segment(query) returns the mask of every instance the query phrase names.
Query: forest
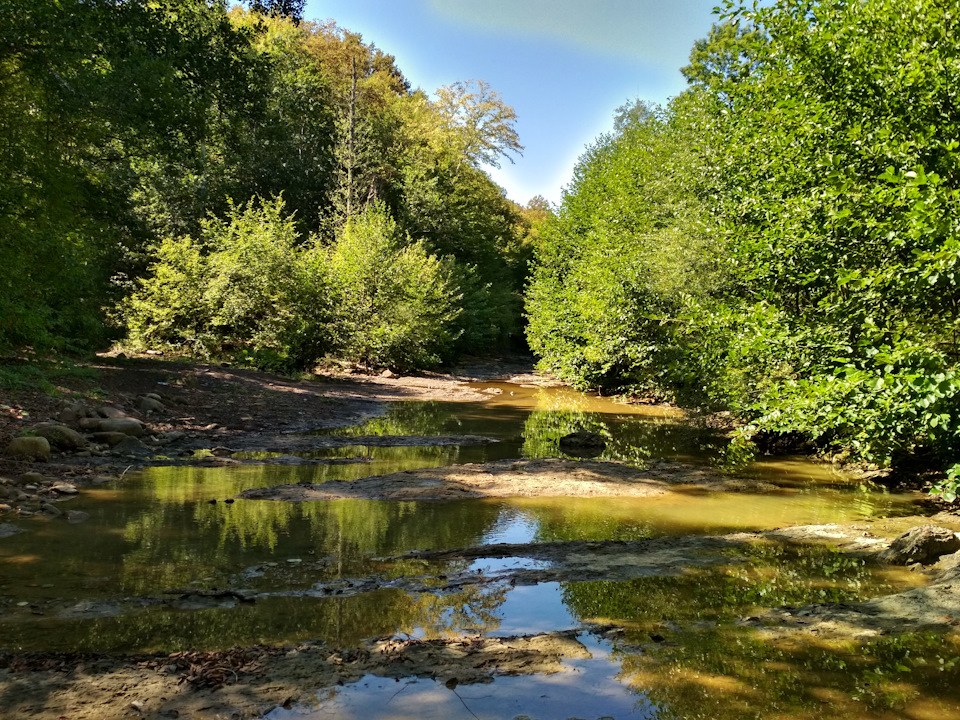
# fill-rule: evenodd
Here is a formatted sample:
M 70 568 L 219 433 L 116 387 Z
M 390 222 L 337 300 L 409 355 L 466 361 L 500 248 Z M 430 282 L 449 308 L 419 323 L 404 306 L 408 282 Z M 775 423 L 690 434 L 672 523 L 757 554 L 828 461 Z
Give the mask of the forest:
M 777 439 L 847 460 L 942 473 L 936 491 L 953 501 L 960 485 L 960 380 L 957 375 L 960 296 L 956 266 L 960 255 L 960 13 L 939 0 L 784 0 L 752 8 L 727 0 L 711 33 L 691 49 L 687 90 L 663 106 L 626 98 L 609 131 L 585 150 L 558 208 L 537 197 L 520 207 L 484 171 L 522 152 L 514 110 L 484 81 L 463 81 L 428 93 L 413 89 L 391 56 L 344 27 L 302 19 L 302 2 L 256 2 L 244 9 L 219 0 L 6 0 L 0 17 L 0 353 L 78 354 L 117 341 L 134 350 L 159 349 L 290 372 L 328 359 L 411 372 L 470 355 L 529 345 L 542 367 L 577 387 L 648 397 L 706 411 L 728 411 L 741 425 L 728 454 L 734 462 Z

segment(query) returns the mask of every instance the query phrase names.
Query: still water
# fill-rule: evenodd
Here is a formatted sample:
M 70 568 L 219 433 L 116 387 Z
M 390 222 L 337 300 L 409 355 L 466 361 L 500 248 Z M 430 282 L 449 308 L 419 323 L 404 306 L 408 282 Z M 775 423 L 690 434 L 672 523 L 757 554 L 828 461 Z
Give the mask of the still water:
M 615 623 L 627 630 L 615 639 L 581 634 L 591 659 L 575 661 L 563 676 L 504 678 L 489 686 L 451 691 L 429 680 L 409 680 L 402 688 L 376 677 L 318 697 L 316 703 L 274 712 L 271 717 L 410 717 L 405 702 L 420 708 L 419 717 L 821 717 L 826 702 L 849 717 L 960 717 L 956 693 L 941 683 L 957 676 L 953 641 L 921 636 L 882 641 L 868 652 L 811 643 L 786 648 L 758 642 L 737 621 L 760 607 L 855 600 L 899 590 L 917 581 L 824 550 L 746 545 L 729 564 L 633 580 L 476 586 L 445 593 L 415 592 L 382 585 L 368 591 L 349 591 L 365 578 L 463 572 L 464 560 L 412 564 L 394 557 L 411 551 L 578 539 L 621 540 L 766 529 L 793 524 L 859 521 L 918 512 L 916 495 L 898 495 L 860 484 L 826 466 L 797 459 L 760 462 L 743 471 L 772 485 L 765 493 L 682 495 L 634 499 L 535 498 L 433 502 L 342 501 L 299 504 L 247 499 L 222 503 L 245 489 L 287 483 L 348 479 L 430 466 L 559 455 L 556 439 L 579 428 L 599 432 L 609 440 L 603 457 L 640 463 L 655 457 L 707 465 L 718 460 L 723 438 L 693 425 L 670 409 L 624 405 L 566 390 L 486 383 L 489 400 L 482 403 L 395 403 L 384 416 L 336 435 L 484 435 L 498 443 L 437 447 L 346 447 L 314 453 L 317 457 L 367 459 L 353 464 L 211 468 L 159 467 L 128 476 L 113 486 L 87 489 L 69 507 L 91 513 L 87 523 L 23 521 L 27 533 L 0 540 L 0 647 L 20 650 L 169 651 L 320 639 L 342 647 L 376 636 L 455 637 L 464 634 L 509 635 L 578 628 L 587 623 Z M 187 591 L 233 588 L 257 595 L 255 604 L 226 598 L 198 604 L 169 602 Z M 332 598 L 315 590 L 339 584 L 346 590 Z M 499 569 L 488 560 L 474 569 L 491 574 Z

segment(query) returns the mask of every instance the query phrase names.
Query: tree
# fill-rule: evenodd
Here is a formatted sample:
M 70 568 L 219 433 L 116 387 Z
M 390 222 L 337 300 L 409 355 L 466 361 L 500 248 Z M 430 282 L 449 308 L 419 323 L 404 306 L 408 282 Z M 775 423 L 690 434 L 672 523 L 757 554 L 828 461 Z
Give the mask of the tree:
M 442 87 L 436 91 L 436 107 L 442 118 L 451 143 L 462 159 L 478 167 L 484 164 L 499 168 L 501 157 L 513 161 L 509 153 L 522 154 L 523 149 L 515 128 L 516 114 L 513 108 L 503 102 L 502 97 L 483 80 L 471 80 Z
M 267 16 L 278 17 L 286 17 L 298 24 L 302 21 L 303 11 L 305 6 L 306 0 L 250 0 L 250 7 L 251 11 Z

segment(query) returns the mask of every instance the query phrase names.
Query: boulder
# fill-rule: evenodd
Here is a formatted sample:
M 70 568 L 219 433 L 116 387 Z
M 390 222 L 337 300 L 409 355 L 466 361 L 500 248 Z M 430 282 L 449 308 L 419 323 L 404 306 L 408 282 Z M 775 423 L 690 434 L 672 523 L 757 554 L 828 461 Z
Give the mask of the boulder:
M 79 491 L 75 486 L 69 483 L 58 483 L 51 486 L 50 490 L 62 495 L 76 495 Z
M 34 472 L 27 472 L 20 475 L 17 481 L 19 485 L 23 486 L 30 485 L 38 485 L 46 482 L 47 478 L 40 473 Z
M 38 436 L 46 438 L 52 447 L 62 450 L 73 451 L 82 449 L 86 447 L 87 443 L 86 439 L 79 433 L 71 428 L 59 423 L 43 423 L 34 427 L 33 430 Z
M 0 539 L 12 536 L 13 535 L 25 532 L 23 529 L 9 523 L 0 523 Z
M 606 448 L 606 440 L 600 435 L 596 433 L 581 430 L 559 438 L 558 445 L 561 450 L 567 453 L 575 455 L 586 455 L 591 456 L 599 454 Z
M 149 454 L 151 451 L 145 444 L 136 437 L 129 436 L 112 448 L 112 453 L 120 455 L 134 455 L 136 456 Z
M 113 447 L 131 436 L 121 432 L 97 432 L 92 433 L 91 437 L 95 442 Z
M 67 511 L 67 519 L 68 523 L 73 524 L 78 524 L 83 522 L 89 519 L 90 517 L 89 513 L 82 511 L 77 511 Z
M 916 526 L 895 539 L 881 555 L 881 559 L 888 563 L 898 565 L 906 565 L 914 563 L 927 564 L 935 562 L 943 555 L 957 552 L 960 548 L 960 537 L 949 529 L 932 525 Z
M 135 419 L 129 418 L 109 418 L 100 420 L 97 427 L 97 432 L 117 432 L 134 437 L 141 437 L 144 433 L 144 428 L 141 422 Z
M 97 409 L 97 413 L 103 418 L 112 419 L 124 419 L 128 418 L 127 414 L 121 409 L 110 406 L 103 406 Z
M 8 445 L 6 449 L 6 455 L 13 458 L 27 460 L 47 461 L 50 457 L 51 451 L 50 443 L 46 438 L 37 436 L 21 436 L 13 439 Z
M 102 419 L 98 417 L 97 418 L 89 417 L 79 418 L 77 422 L 77 427 L 84 432 L 91 432 L 97 430 Z
M 166 408 L 164 404 L 157 399 L 146 396 L 139 398 L 138 405 L 140 411 L 147 414 L 154 413 L 162 413 L 166 412 Z

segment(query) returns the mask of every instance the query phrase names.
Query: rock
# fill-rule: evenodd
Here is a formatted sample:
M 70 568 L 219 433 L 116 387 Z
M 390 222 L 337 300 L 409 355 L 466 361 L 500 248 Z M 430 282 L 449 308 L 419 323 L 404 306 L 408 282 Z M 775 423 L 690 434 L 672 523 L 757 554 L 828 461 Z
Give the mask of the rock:
M 44 483 L 47 479 L 41 473 L 33 472 L 27 472 L 19 476 L 18 480 L 18 484 L 22 486 L 33 485 Z
M 139 398 L 138 405 L 140 411 L 147 414 L 154 413 L 161 413 L 166 412 L 166 408 L 164 404 L 158 400 L 146 396 Z
M 0 539 L 21 533 L 25 531 L 17 526 L 10 523 L 0 523 Z
M 108 476 L 96 476 L 91 479 L 92 484 L 97 485 L 107 484 L 115 481 L 116 478 Z
M 603 451 L 606 446 L 606 441 L 601 435 L 587 431 L 581 430 L 562 437 L 558 440 L 558 445 L 561 450 L 568 453 L 578 455 L 596 455 Z
M 90 518 L 90 514 L 83 511 L 77 511 L 67 511 L 67 519 L 68 523 L 73 524 L 78 524 L 84 522 Z
M 40 507 L 40 512 L 50 517 L 60 517 L 64 512 L 51 503 L 42 503 Z
M 62 450 L 66 450 L 71 451 L 80 450 L 86 447 L 87 441 L 81 434 L 65 425 L 56 423 L 43 423 L 34 427 L 33 430 L 38 436 L 46 438 L 52 447 Z
M 387 378 L 396 378 L 397 376 L 394 372 L 388 369 L 387 369 L 380 373 L 380 377 Z
M 72 404 L 61 410 L 57 417 L 60 423 L 67 425 L 76 425 L 80 419 L 85 417 L 86 413 L 86 409 L 81 404 Z
M 94 441 L 98 443 L 108 445 L 112 447 L 120 443 L 130 436 L 130 435 L 120 432 L 94 432 L 91 436 Z
M 128 418 L 109 418 L 98 421 L 97 432 L 117 432 L 134 437 L 141 437 L 144 433 L 144 429 L 142 423 L 136 419 Z
M 50 443 L 46 438 L 37 436 L 21 436 L 13 439 L 8 445 L 6 449 L 6 455 L 15 459 L 46 461 L 49 460 L 51 452 Z
M 8 504 L 4 503 L 0 503 L 0 514 L 5 514 L 11 512 L 12 512 L 13 508 Z
M 126 413 L 120 409 L 110 406 L 103 406 L 97 409 L 97 413 L 103 418 L 112 419 L 129 419 Z
M 161 401 L 163 400 L 162 396 L 157 393 L 144 393 L 143 397 L 152 399 L 157 401 Z
M 186 435 L 181 431 L 169 431 L 171 432 L 162 433 L 156 436 L 156 442 L 159 444 L 169 444 L 183 439 Z
M 895 539 L 881 555 L 881 560 L 888 563 L 898 565 L 906 565 L 914 563 L 929 564 L 937 561 L 940 556 L 960 551 L 960 537 L 949 529 L 932 525 L 916 526 Z
M 74 485 L 67 483 L 58 483 L 51 486 L 50 490 L 59 494 L 66 495 L 75 495 L 79 493 L 78 489 Z
M 142 455 L 149 454 L 151 451 L 145 444 L 136 437 L 129 436 L 112 448 L 113 454 L 128 455 Z
M 89 432 L 96 431 L 99 427 L 102 418 L 83 417 L 77 421 L 77 427 L 84 432 Z
M 210 452 L 213 456 L 218 457 L 229 457 L 233 455 L 235 451 L 225 447 L 213 447 Z

